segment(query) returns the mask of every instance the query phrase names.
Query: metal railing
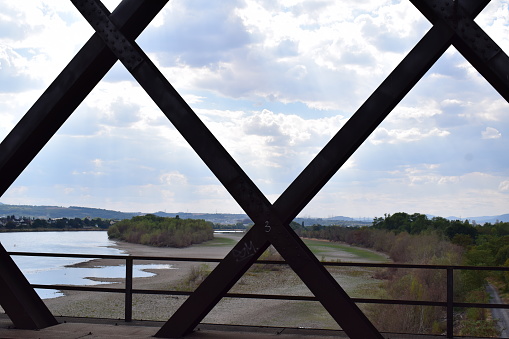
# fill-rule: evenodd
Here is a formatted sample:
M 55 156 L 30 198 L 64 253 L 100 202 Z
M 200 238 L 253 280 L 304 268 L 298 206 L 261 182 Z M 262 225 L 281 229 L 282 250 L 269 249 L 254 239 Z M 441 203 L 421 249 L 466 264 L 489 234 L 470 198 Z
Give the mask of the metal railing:
M 444 307 L 446 311 L 447 338 L 453 338 L 453 316 L 454 308 L 494 308 L 509 309 L 509 304 L 474 303 L 454 302 L 454 272 L 464 270 L 489 271 L 504 271 L 509 272 L 509 267 L 476 266 L 400 264 L 388 263 L 357 263 L 335 262 L 321 262 L 325 267 L 355 267 L 378 268 L 408 269 L 441 270 L 446 271 L 446 301 L 409 300 L 399 299 L 351 298 L 355 303 L 406 305 Z M 12 256 L 52 257 L 96 259 L 109 259 L 124 260 L 126 268 L 125 283 L 125 288 L 117 288 L 97 287 L 50 284 L 31 284 L 32 288 L 97 292 L 125 293 L 125 308 L 124 319 L 127 323 L 132 321 L 132 294 L 173 295 L 180 295 L 189 296 L 193 292 L 163 290 L 133 289 L 133 268 L 135 260 L 144 261 L 150 261 L 219 263 L 222 259 L 145 256 L 76 254 L 52 253 L 12 252 L 7 253 Z M 261 294 L 226 293 L 225 297 L 234 298 L 283 300 L 296 301 L 319 301 L 312 296 Z M 256 264 L 287 265 L 284 261 L 258 260 Z

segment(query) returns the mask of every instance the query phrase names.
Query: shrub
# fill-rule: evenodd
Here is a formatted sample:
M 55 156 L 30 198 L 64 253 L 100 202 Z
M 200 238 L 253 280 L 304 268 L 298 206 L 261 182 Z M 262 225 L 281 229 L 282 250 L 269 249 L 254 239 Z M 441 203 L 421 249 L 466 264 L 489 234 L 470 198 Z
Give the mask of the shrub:
M 129 220 L 123 220 L 110 227 L 108 234 L 109 238 L 147 245 L 163 247 L 185 247 L 213 239 L 213 229 L 211 224 L 203 220 L 189 219 L 169 218 L 159 217 L 151 214 L 144 216 L 136 216 Z

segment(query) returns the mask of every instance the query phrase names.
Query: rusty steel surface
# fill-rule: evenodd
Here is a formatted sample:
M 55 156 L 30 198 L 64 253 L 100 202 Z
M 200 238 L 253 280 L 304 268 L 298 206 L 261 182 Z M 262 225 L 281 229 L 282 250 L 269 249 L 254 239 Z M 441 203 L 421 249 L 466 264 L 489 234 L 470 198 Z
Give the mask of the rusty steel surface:
M 5 191 L 118 59 L 134 77 L 233 197 L 255 223 L 251 229 L 157 333 L 156 336 L 175 338 L 189 334 L 242 276 L 269 245 L 273 245 L 341 327 L 352 338 L 383 338 L 378 331 L 289 226 L 292 221 L 451 45 L 455 46 L 504 98 L 509 101 L 509 58 L 483 31 L 473 20 L 490 1 L 409 0 L 423 13 L 433 26 L 404 59 L 303 171 L 272 205 L 268 200 L 181 97 L 137 44 L 135 39 L 167 1 L 145 1 L 125 0 L 111 15 L 99 0 L 70 0 L 97 32 L 0 145 L 0 195 Z M 0 300 L 1 304 L 17 302 L 24 305 L 31 288 L 23 282 L 26 294 L 20 293 L 11 300 Z M 2 278 L 19 269 L 11 267 L 0 267 L 0 274 Z M 10 316 L 18 312 L 5 308 Z

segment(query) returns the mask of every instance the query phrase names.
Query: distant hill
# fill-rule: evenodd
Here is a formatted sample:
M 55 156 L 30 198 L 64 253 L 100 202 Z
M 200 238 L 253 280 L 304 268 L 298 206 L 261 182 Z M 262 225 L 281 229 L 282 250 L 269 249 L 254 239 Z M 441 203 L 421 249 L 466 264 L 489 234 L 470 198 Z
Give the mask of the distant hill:
M 13 205 L 0 203 L 0 216 L 14 215 L 17 217 L 30 217 L 43 219 L 52 218 L 84 218 L 88 217 L 92 218 L 113 219 L 123 220 L 132 218 L 134 216 L 144 215 L 149 213 L 133 212 L 123 212 L 103 209 L 73 206 L 68 207 L 56 206 Z M 194 213 L 180 212 L 174 213 L 156 212 L 151 214 L 166 217 L 174 217 L 178 214 L 181 219 L 202 219 L 215 223 L 234 224 L 238 223 L 247 224 L 252 223 L 246 214 L 199 213 Z
M 134 212 L 122 212 L 103 209 L 73 206 L 68 207 L 56 206 L 13 205 L 0 203 L 0 216 L 14 215 L 17 217 L 29 217 L 45 219 L 50 218 L 84 218 L 88 217 L 92 218 L 115 219 L 129 219 L 135 216 L 144 215 L 148 213 Z M 151 214 L 164 217 L 173 217 L 178 216 L 183 219 L 203 219 L 214 223 L 223 224 L 252 224 L 251 219 L 245 214 L 211 213 L 195 213 L 183 212 L 169 213 L 160 211 Z M 328 218 L 296 218 L 295 221 L 306 226 L 312 226 L 313 224 L 328 225 L 337 225 L 339 224 L 348 226 L 361 225 L 370 225 L 372 220 L 359 221 L 348 217 L 337 216 Z
M 95 208 L 72 206 L 68 207 L 56 206 L 13 205 L 5 204 L 0 202 L 0 216 L 16 215 L 16 217 L 51 218 L 84 218 L 88 217 L 92 218 L 113 219 L 129 219 L 135 216 L 144 215 L 148 213 L 136 212 L 124 212 Z M 245 214 L 211 213 L 196 213 L 184 212 L 168 213 L 160 211 L 150 214 L 166 217 L 174 217 L 178 214 L 181 219 L 202 219 L 220 224 L 251 224 L 252 222 L 249 217 Z M 356 219 L 343 216 L 335 216 L 326 218 L 300 217 L 294 219 L 295 222 L 309 226 L 316 224 L 327 226 L 332 225 L 359 226 L 372 225 L 372 218 L 360 218 Z M 445 218 L 451 220 L 467 220 L 474 221 L 479 224 L 483 224 L 487 222 L 494 223 L 498 221 L 503 222 L 509 222 L 509 213 L 495 216 L 486 216 L 462 218 L 452 216 Z M 431 219 L 434 215 L 426 215 Z
M 452 220 L 468 220 L 471 222 L 475 221 L 478 224 L 491 223 L 493 224 L 499 222 L 509 222 L 509 214 L 501 214 L 503 215 L 491 216 L 487 216 L 469 217 L 465 218 L 453 217 L 447 217 L 447 219 Z
M 201 219 L 215 223 L 224 224 L 238 224 L 236 223 L 245 224 L 251 224 L 252 222 L 250 218 L 245 214 L 239 214 L 217 213 L 191 213 L 187 212 L 169 213 L 159 211 L 153 214 L 164 217 L 174 217 L 177 215 L 182 219 Z
M 30 217 L 43 219 L 52 218 L 80 218 L 82 219 L 88 217 L 92 218 L 113 219 L 128 219 L 138 215 L 143 215 L 143 213 L 130 213 L 94 208 L 72 206 L 68 207 L 54 206 L 44 206 L 22 205 L 9 205 L 0 203 L 0 216 L 14 215 L 17 217 Z
M 324 218 L 302 218 L 298 217 L 294 219 L 294 221 L 305 226 L 319 225 L 326 226 L 336 225 L 353 226 L 367 226 L 372 224 L 372 219 L 361 220 L 357 220 L 349 217 L 339 216 L 334 217 Z

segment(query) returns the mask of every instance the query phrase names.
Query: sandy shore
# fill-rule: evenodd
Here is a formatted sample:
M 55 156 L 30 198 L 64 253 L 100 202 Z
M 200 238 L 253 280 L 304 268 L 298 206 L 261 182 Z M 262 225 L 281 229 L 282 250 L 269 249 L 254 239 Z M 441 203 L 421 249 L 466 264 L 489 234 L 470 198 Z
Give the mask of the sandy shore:
M 300 327 L 316 327 L 337 329 L 338 326 L 318 302 L 301 302 L 270 300 L 257 300 L 224 298 L 209 314 L 203 321 L 212 323 Z M 72 291 L 66 291 L 65 296 L 43 300 L 54 315 L 124 319 L 124 293 L 103 293 Z M 281 268 L 276 271 L 264 270 L 248 271 L 240 281 L 232 288 L 232 292 L 300 295 L 311 295 L 311 293 L 291 269 Z M 116 247 L 131 255 L 200 258 L 222 258 L 231 250 L 232 246 L 211 246 L 199 245 L 181 249 L 173 248 L 159 248 L 121 242 L 116 242 Z M 134 278 L 133 289 L 144 289 L 171 290 L 188 275 L 192 267 L 204 264 L 192 262 L 140 261 L 134 261 L 134 264 L 172 264 L 172 269 L 147 270 L 157 275 L 145 278 Z M 133 318 L 140 320 L 168 320 L 187 297 L 181 296 L 140 295 L 136 293 L 133 297 Z M 363 294 L 363 290 L 377 283 L 372 277 L 372 271 L 355 268 L 355 274 L 345 274 L 345 268 L 332 273 L 346 291 L 353 296 Z M 99 259 L 77 264 L 82 267 L 125 265 L 124 260 Z M 102 279 L 96 279 L 110 284 L 100 286 L 116 288 L 124 287 L 123 279 Z M 334 258 L 354 259 L 350 253 L 334 253 Z M 219 235 L 239 240 L 240 235 Z M 207 263 L 211 270 L 217 264 Z
M 116 293 L 100 293 L 73 291 L 64 291 L 65 296 L 44 300 L 54 315 L 115 318 L 124 319 L 124 295 Z M 199 245 L 186 248 L 160 248 L 128 243 L 118 241 L 114 247 L 130 255 L 140 256 L 180 257 L 187 258 L 213 258 L 222 259 L 233 246 L 209 246 Z M 141 289 L 169 290 L 188 275 L 192 267 L 202 265 L 198 262 L 192 262 L 145 260 L 136 260 L 134 265 L 157 264 L 169 264 L 172 268 L 164 269 L 145 270 L 155 274 L 153 277 L 133 278 L 133 289 Z M 186 297 L 170 296 L 133 295 L 133 318 L 147 320 L 167 320 L 172 313 L 182 304 Z M 73 265 L 79 267 L 91 267 L 125 265 L 125 260 L 97 259 Z M 124 288 L 124 279 L 93 278 L 92 280 L 110 283 L 101 287 Z M 241 236 L 231 235 L 220 235 L 226 237 L 238 240 Z M 210 262 L 208 265 L 212 268 L 216 265 Z

